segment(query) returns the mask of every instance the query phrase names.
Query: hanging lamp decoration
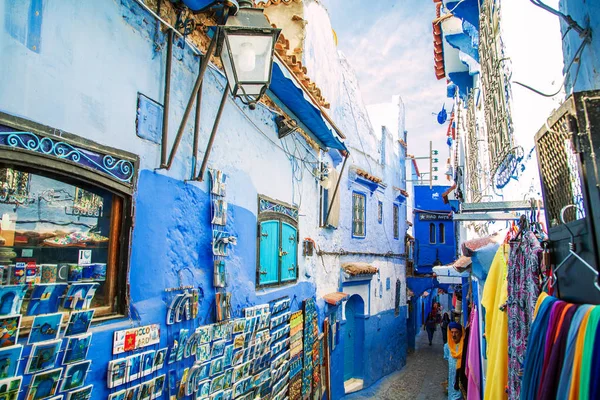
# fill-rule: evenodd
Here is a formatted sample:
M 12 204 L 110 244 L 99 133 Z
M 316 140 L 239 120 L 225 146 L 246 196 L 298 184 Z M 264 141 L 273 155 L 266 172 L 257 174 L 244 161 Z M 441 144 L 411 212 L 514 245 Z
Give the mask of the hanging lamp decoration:
M 255 109 L 257 102 L 267 90 L 271 80 L 272 68 L 275 46 L 281 30 L 271 27 L 261 8 L 254 8 L 251 1 L 239 0 L 239 11 L 234 15 L 230 16 L 225 24 L 219 27 L 220 34 L 218 51 L 227 77 L 229 88 L 233 96 L 241 99 L 244 104 L 248 105 L 250 109 Z

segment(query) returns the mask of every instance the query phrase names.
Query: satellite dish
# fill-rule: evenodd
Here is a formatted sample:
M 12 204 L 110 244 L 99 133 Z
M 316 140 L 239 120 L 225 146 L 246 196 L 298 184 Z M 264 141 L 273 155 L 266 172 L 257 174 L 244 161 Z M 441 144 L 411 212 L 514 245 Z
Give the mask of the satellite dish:
M 437 120 L 440 125 L 444 124 L 447 120 L 448 116 L 447 112 L 445 109 L 445 105 L 443 105 L 441 110 L 437 115 Z

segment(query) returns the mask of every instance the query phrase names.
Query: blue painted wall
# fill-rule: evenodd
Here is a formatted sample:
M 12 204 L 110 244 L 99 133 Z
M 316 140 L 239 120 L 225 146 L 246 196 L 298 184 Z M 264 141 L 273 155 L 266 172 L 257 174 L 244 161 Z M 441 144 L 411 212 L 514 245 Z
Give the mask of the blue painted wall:
M 210 243 L 208 183 L 185 183 L 191 174 L 193 112 L 171 171 L 154 171 L 159 164 L 160 146 L 136 136 L 136 109 L 138 92 L 160 103 L 163 98 L 165 59 L 165 36 L 157 27 L 156 21 L 132 0 L 93 2 L 31 0 L 20 2 L 0 1 L 0 49 L 6 62 L 0 63 L 0 111 L 67 131 L 86 139 L 140 155 L 140 165 L 134 197 L 134 225 L 131 239 L 128 284 L 130 291 L 130 306 L 127 317 L 92 326 L 93 340 L 88 358 L 94 361 L 85 384 L 94 384 L 94 399 L 107 398 L 106 369 L 111 356 L 113 331 L 153 323 L 161 323 L 161 348 L 170 345 L 178 329 L 214 322 L 214 290 L 212 286 L 212 260 Z M 298 309 L 303 299 L 316 295 L 320 323 L 324 317 L 323 294 L 338 290 L 341 278 L 339 257 L 323 266 L 320 259 L 299 256 L 299 280 L 297 284 L 259 291 L 255 288 L 257 207 L 257 194 L 300 205 L 300 238 L 311 237 L 323 248 L 402 253 L 406 207 L 401 207 L 399 240 L 393 238 L 391 217 L 396 195 L 392 186 L 405 187 L 396 169 L 402 164 L 406 151 L 395 147 L 396 137 L 389 135 L 387 151 L 388 165 L 381 165 L 378 174 L 389 184 L 384 195 L 369 194 L 367 238 L 359 241 L 351 238 L 351 192 L 358 184 L 340 185 L 342 208 L 339 230 L 327 231 L 318 228 L 318 184 L 308 172 L 299 180 L 294 177 L 298 167 L 280 147 L 285 146 L 300 158 L 316 158 L 316 153 L 291 136 L 279 142 L 273 113 L 260 105 L 254 112 L 229 97 L 208 165 L 228 173 L 227 199 L 229 203 L 227 229 L 239 238 L 226 262 L 234 316 L 238 316 L 245 306 L 267 302 L 285 295 L 292 297 L 292 310 Z M 403 259 L 374 260 L 372 256 L 351 259 L 376 263 L 382 271 L 372 286 L 373 304 L 365 324 L 364 353 L 366 386 L 404 365 L 406 353 L 406 309 L 402 295 L 400 316 L 393 314 L 393 283 L 397 277 L 405 288 Z M 174 47 L 169 138 L 171 145 L 198 69 L 198 58 L 178 41 Z M 202 289 L 200 320 L 167 327 L 165 321 L 169 297 L 163 289 L 191 284 Z M 209 67 L 203 87 L 199 152 L 195 156 L 202 157 L 225 82 L 219 71 Z M 343 396 L 343 342 L 332 353 L 331 383 L 333 400 Z M 332 104 L 332 114 L 350 138 L 362 132 L 348 133 L 347 127 L 358 126 L 348 118 L 347 104 Z M 384 224 L 378 224 L 376 216 L 376 201 L 384 200 Z M 381 290 L 387 277 L 392 277 L 392 290 Z M 180 374 L 191 360 L 176 364 Z M 368 164 L 361 158 L 350 161 L 359 165 Z M 332 162 L 328 155 L 323 155 L 323 160 Z M 343 320 L 340 306 L 338 318 Z
M 414 187 L 415 195 L 414 231 L 415 243 L 415 262 L 416 268 L 419 273 L 430 273 L 437 256 L 443 265 L 451 264 L 456 258 L 456 247 L 455 224 L 452 220 L 448 221 L 444 220 L 420 220 L 420 215 L 442 214 L 451 213 L 451 209 L 450 205 L 443 202 L 442 193 L 448 189 L 448 186 L 433 186 L 431 190 L 429 186 L 420 185 Z M 430 243 L 430 223 L 436 224 L 436 243 Z M 439 243 L 439 224 L 444 225 L 445 239 L 444 243 Z
M 559 5 L 560 11 L 571 16 L 584 29 L 588 28 L 592 30 L 592 39 L 590 43 L 586 45 L 581 55 L 581 59 L 580 66 L 575 62 L 572 68 L 570 74 L 567 75 L 566 88 L 567 94 L 573 91 L 596 90 L 600 89 L 600 7 L 597 1 L 591 0 L 560 0 Z M 574 58 L 582 42 L 577 32 L 573 30 L 566 32 L 568 27 L 566 23 L 561 20 L 561 31 L 563 35 L 566 35 L 563 41 L 563 57 L 565 69 Z M 579 67 L 579 74 L 575 73 Z

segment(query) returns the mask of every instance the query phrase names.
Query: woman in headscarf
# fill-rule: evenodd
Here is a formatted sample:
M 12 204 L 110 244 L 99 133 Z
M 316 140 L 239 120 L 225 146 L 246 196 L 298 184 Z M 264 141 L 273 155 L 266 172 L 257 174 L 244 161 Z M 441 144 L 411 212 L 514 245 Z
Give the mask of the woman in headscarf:
M 434 334 L 436 330 L 436 326 L 438 323 L 439 318 L 435 309 L 432 309 L 428 315 L 428 316 L 425 322 L 425 327 L 428 335 L 429 345 L 430 346 L 432 346 L 432 342 Z
M 448 326 L 448 341 L 444 346 L 444 357 L 448 362 L 448 368 L 449 372 L 448 379 L 448 400 L 462 400 L 463 396 L 459 388 L 459 385 L 457 381 L 457 370 L 462 368 L 462 356 L 464 344 L 464 332 L 462 326 L 455 322 L 451 322 Z

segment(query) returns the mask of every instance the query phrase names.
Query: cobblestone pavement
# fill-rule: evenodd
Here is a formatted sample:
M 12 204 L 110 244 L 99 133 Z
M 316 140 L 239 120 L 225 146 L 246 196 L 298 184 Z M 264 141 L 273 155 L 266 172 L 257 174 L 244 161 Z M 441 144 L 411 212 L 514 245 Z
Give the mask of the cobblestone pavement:
M 367 399 L 390 400 L 431 400 L 446 399 L 447 397 L 442 386 L 442 382 L 446 381 L 448 372 L 447 362 L 443 358 L 443 344 L 440 329 L 437 329 L 434 336 L 433 345 L 429 346 L 426 332 L 422 331 L 416 339 L 416 350 L 407 356 L 407 364 L 403 369 L 385 377 L 367 389 L 345 396 L 344 400 L 360 400 Z

